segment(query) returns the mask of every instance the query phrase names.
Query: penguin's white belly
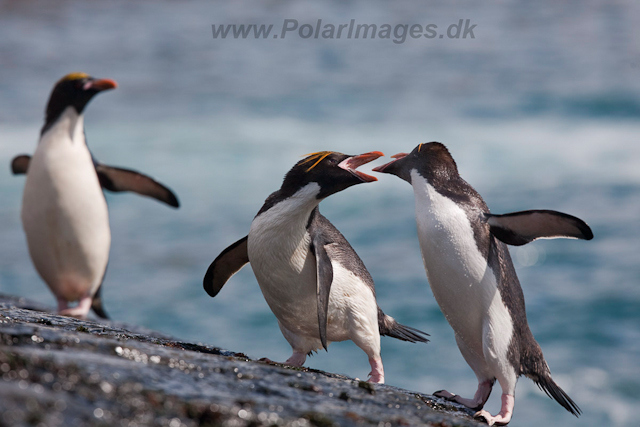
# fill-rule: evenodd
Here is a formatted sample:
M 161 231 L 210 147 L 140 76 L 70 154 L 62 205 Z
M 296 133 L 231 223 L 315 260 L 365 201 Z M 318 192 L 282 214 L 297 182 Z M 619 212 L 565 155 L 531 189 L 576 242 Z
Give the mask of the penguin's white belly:
M 255 275 L 261 290 L 269 306 L 280 322 L 292 332 L 308 335 L 308 331 L 315 329 L 317 335 L 318 325 L 317 316 L 313 317 L 310 313 L 317 313 L 316 307 L 315 262 L 307 248 L 309 243 L 309 235 L 305 233 L 298 245 L 290 246 L 286 235 L 274 236 L 270 238 L 263 232 L 253 232 L 249 232 L 248 248 L 248 255 Z
M 88 150 L 83 141 L 72 141 L 68 134 L 51 129 L 48 133 L 52 133 L 55 138 L 43 138 L 31 161 L 26 180 L 21 215 L 31 257 L 38 272 L 56 295 L 69 301 L 77 300 L 89 293 L 93 295 L 99 286 L 107 265 L 110 245 L 110 233 L 107 206 Z
M 419 238 L 424 264 L 432 291 L 443 313 L 459 338 L 471 352 L 481 358 L 505 358 L 513 329 L 511 318 L 498 290 L 495 274 L 479 250 L 476 243 L 471 225 L 463 209 L 450 199 L 441 195 L 420 176 L 413 177 L 416 199 L 416 214 Z
M 319 327 L 318 323 L 316 262 L 314 254 L 309 250 L 310 237 L 307 232 L 295 248 L 283 248 L 286 239 L 282 236 L 277 239 L 270 240 L 270 244 L 250 233 L 249 236 L 248 253 L 254 273 L 267 303 L 278 320 L 289 332 L 309 338 L 319 338 Z M 358 305 L 352 298 L 362 294 L 364 284 L 357 277 L 340 266 L 333 264 L 334 277 L 329 298 L 327 333 L 327 341 L 343 341 L 349 339 L 350 335 L 346 312 L 354 305 Z M 372 292 L 368 292 L 375 306 Z
M 281 210 L 276 207 L 262 214 L 253 221 L 248 238 L 248 254 L 251 265 L 264 297 L 275 316 L 286 329 L 295 334 L 309 338 L 317 339 L 320 348 L 317 301 L 317 277 L 315 256 L 310 250 L 311 237 L 304 227 L 307 218 L 300 221 L 301 227 L 294 226 L 297 222 L 295 218 L 283 219 Z M 361 324 L 360 318 L 376 319 L 374 335 L 377 331 L 377 307 L 373 293 L 363 281 L 338 263 L 333 262 L 333 280 L 328 303 L 327 341 L 343 341 L 352 338 L 354 323 Z

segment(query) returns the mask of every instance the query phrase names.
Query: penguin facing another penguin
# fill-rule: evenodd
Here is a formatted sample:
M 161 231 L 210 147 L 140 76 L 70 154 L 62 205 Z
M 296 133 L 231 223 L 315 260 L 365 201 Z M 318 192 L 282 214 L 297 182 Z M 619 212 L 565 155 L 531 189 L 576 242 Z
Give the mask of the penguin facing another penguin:
M 251 224 L 249 234 L 223 251 L 209 267 L 203 282 L 204 288 L 210 296 L 215 297 L 229 278 L 249 262 L 268 305 L 276 317 L 282 333 L 293 349 L 293 354 L 285 363 L 296 366 L 302 366 L 308 354 L 321 348 L 327 349 L 329 342 L 351 340 L 367 354 L 371 368 L 369 382 L 384 383 L 384 371 L 380 353 L 380 334 L 411 342 L 427 342 L 423 332 L 400 324 L 385 314 L 377 305 L 373 280 L 359 257 L 341 233 L 319 212 L 318 205 L 324 198 L 354 185 L 375 181 L 375 177 L 369 176 L 355 169 L 383 155 L 379 151 L 353 156 L 327 151 L 312 154 L 297 163 L 286 175 L 280 189 L 269 196 Z
M 21 216 L 30 255 L 36 269 L 56 297 L 60 314 L 84 318 L 92 307 L 99 317 L 108 318 L 101 304 L 100 289 L 107 265 L 111 240 L 107 206 L 101 187 L 113 191 L 131 191 L 157 199 L 173 207 L 179 207 L 179 201 L 170 190 L 151 178 L 131 170 L 111 167 L 94 161 L 86 144 L 83 120 L 84 109 L 93 96 L 103 91 L 117 88 L 117 83 L 108 79 L 96 79 L 84 73 L 71 73 L 59 80 L 54 87 L 47 104 L 45 121 L 38 145 L 32 157 L 23 154 L 13 159 L 11 166 L 13 174 L 27 174 L 23 198 Z M 77 307 L 70 307 L 69 302 L 78 301 Z
M 577 416 L 582 412 L 576 404 L 553 380 L 542 352 L 529 329 L 526 316 L 524 297 L 506 245 L 522 245 L 539 238 L 556 238 L 561 237 L 591 240 L 594 236 L 586 223 L 575 217 L 555 211 L 539 210 L 518 212 L 504 215 L 492 215 L 482 198 L 459 174 L 454 160 L 445 146 L 437 142 L 418 145 L 410 154 L 402 153 L 392 156 L 395 160 L 372 170 L 395 175 L 411 184 L 414 190 L 417 228 L 424 265 L 432 291 L 444 315 L 454 330 L 457 344 L 464 358 L 477 376 L 479 385 L 474 397 L 469 400 L 443 390 L 433 394 L 477 410 L 476 416 L 484 419 L 490 424 L 506 425 L 512 418 L 516 383 L 519 376 L 524 375 L 531 379 L 547 394 L 571 413 Z M 494 417 L 483 408 L 497 379 L 502 389 L 502 403 L 500 412 Z

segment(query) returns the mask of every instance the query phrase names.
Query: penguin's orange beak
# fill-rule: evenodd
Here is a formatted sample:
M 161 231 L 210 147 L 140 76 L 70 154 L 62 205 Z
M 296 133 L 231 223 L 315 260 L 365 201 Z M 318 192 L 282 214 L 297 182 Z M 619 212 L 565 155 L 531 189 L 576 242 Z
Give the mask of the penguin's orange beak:
M 390 157 L 394 159 L 394 160 L 383 165 L 376 167 L 372 169 L 373 171 L 378 172 L 384 173 L 386 168 L 398 160 L 402 159 L 408 155 L 408 153 L 399 153 L 392 156 Z
M 108 79 L 95 79 L 91 80 L 84 84 L 83 88 L 84 90 L 93 89 L 97 91 L 101 91 L 113 89 L 117 88 L 117 84 L 114 80 Z
M 370 162 L 384 155 L 381 151 L 374 151 L 359 155 L 350 157 L 342 161 L 338 166 L 343 169 L 348 171 L 360 179 L 364 182 L 370 182 L 377 181 L 377 178 L 356 170 L 358 167 Z

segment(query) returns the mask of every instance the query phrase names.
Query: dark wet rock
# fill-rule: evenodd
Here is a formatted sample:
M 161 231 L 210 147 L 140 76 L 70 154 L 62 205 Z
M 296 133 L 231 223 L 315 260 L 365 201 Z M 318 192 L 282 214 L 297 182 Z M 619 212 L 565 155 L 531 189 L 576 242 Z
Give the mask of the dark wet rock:
M 231 426 L 473 426 L 482 425 L 471 418 L 470 411 L 436 398 L 388 386 L 374 385 L 339 375 L 303 368 L 293 368 L 251 360 L 246 355 L 204 345 L 187 343 L 145 329 L 110 322 L 100 323 L 63 317 L 47 312 L 45 308 L 23 299 L 0 295 L 0 426 Z

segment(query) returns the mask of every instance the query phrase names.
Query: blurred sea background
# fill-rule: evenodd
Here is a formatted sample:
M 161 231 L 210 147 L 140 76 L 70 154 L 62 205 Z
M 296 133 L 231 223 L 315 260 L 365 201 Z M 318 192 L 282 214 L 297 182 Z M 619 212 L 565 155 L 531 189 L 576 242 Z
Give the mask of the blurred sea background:
M 529 324 L 543 350 L 554 377 L 585 413 L 577 420 L 523 377 L 518 384 L 513 426 L 637 426 L 640 391 L 640 3 L 631 0 L 571 2 L 472 2 L 292 1 L 97 2 L 41 1 L 0 1 L 0 167 L 0 259 L 0 291 L 54 305 L 54 299 L 31 265 L 19 216 L 24 178 L 11 176 L 8 165 L 14 155 L 34 152 L 50 90 L 59 77 L 76 70 L 118 81 L 119 89 L 97 96 L 86 109 L 85 122 L 89 146 L 100 162 L 144 171 L 174 189 L 183 205 L 177 212 L 152 200 L 129 194 L 108 194 L 112 236 L 111 257 L 103 289 L 106 309 L 115 320 L 149 327 L 183 339 L 283 361 L 291 352 L 247 265 L 213 300 L 202 289 L 203 274 L 220 251 L 247 233 L 251 220 L 269 194 L 279 188 L 283 175 L 304 154 L 325 149 L 355 154 L 379 149 L 389 156 L 435 139 L 448 145 L 463 177 L 481 193 L 494 214 L 529 209 L 556 209 L 587 220 L 596 235 L 594 241 L 544 240 L 511 250 L 526 299 Z M 427 393 L 443 388 L 471 398 L 477 380 L 457 349 L 452 331 L 433 299 L 422 264 L 416 233 L 413 194 L 408 184 L 394 177 L 379 174 L 379 182 L 357 186 L 323 201 L 321 211 L 342 231 L 375 277 L 379 306 L 400 321 L 431 333 L 431 343 L 415 345 L 382 338 L 387 384 Z M 410 39 L 398 44 L 388 39 L 304 39 L 290 32 L 285 39 L 213 39 L 211 24 L 272 24 L 278 34 L 285 19 L 327 24 L 436 24 L 441 35 L 449 25 L 470 18 L 475 38 Z M 366 379 L 369 368 L 366 355 L 352 343 L 344 341 L 308 359 L 306 366 Z M 500 406 L 498 385 L 485 408 L 495 414 Z

